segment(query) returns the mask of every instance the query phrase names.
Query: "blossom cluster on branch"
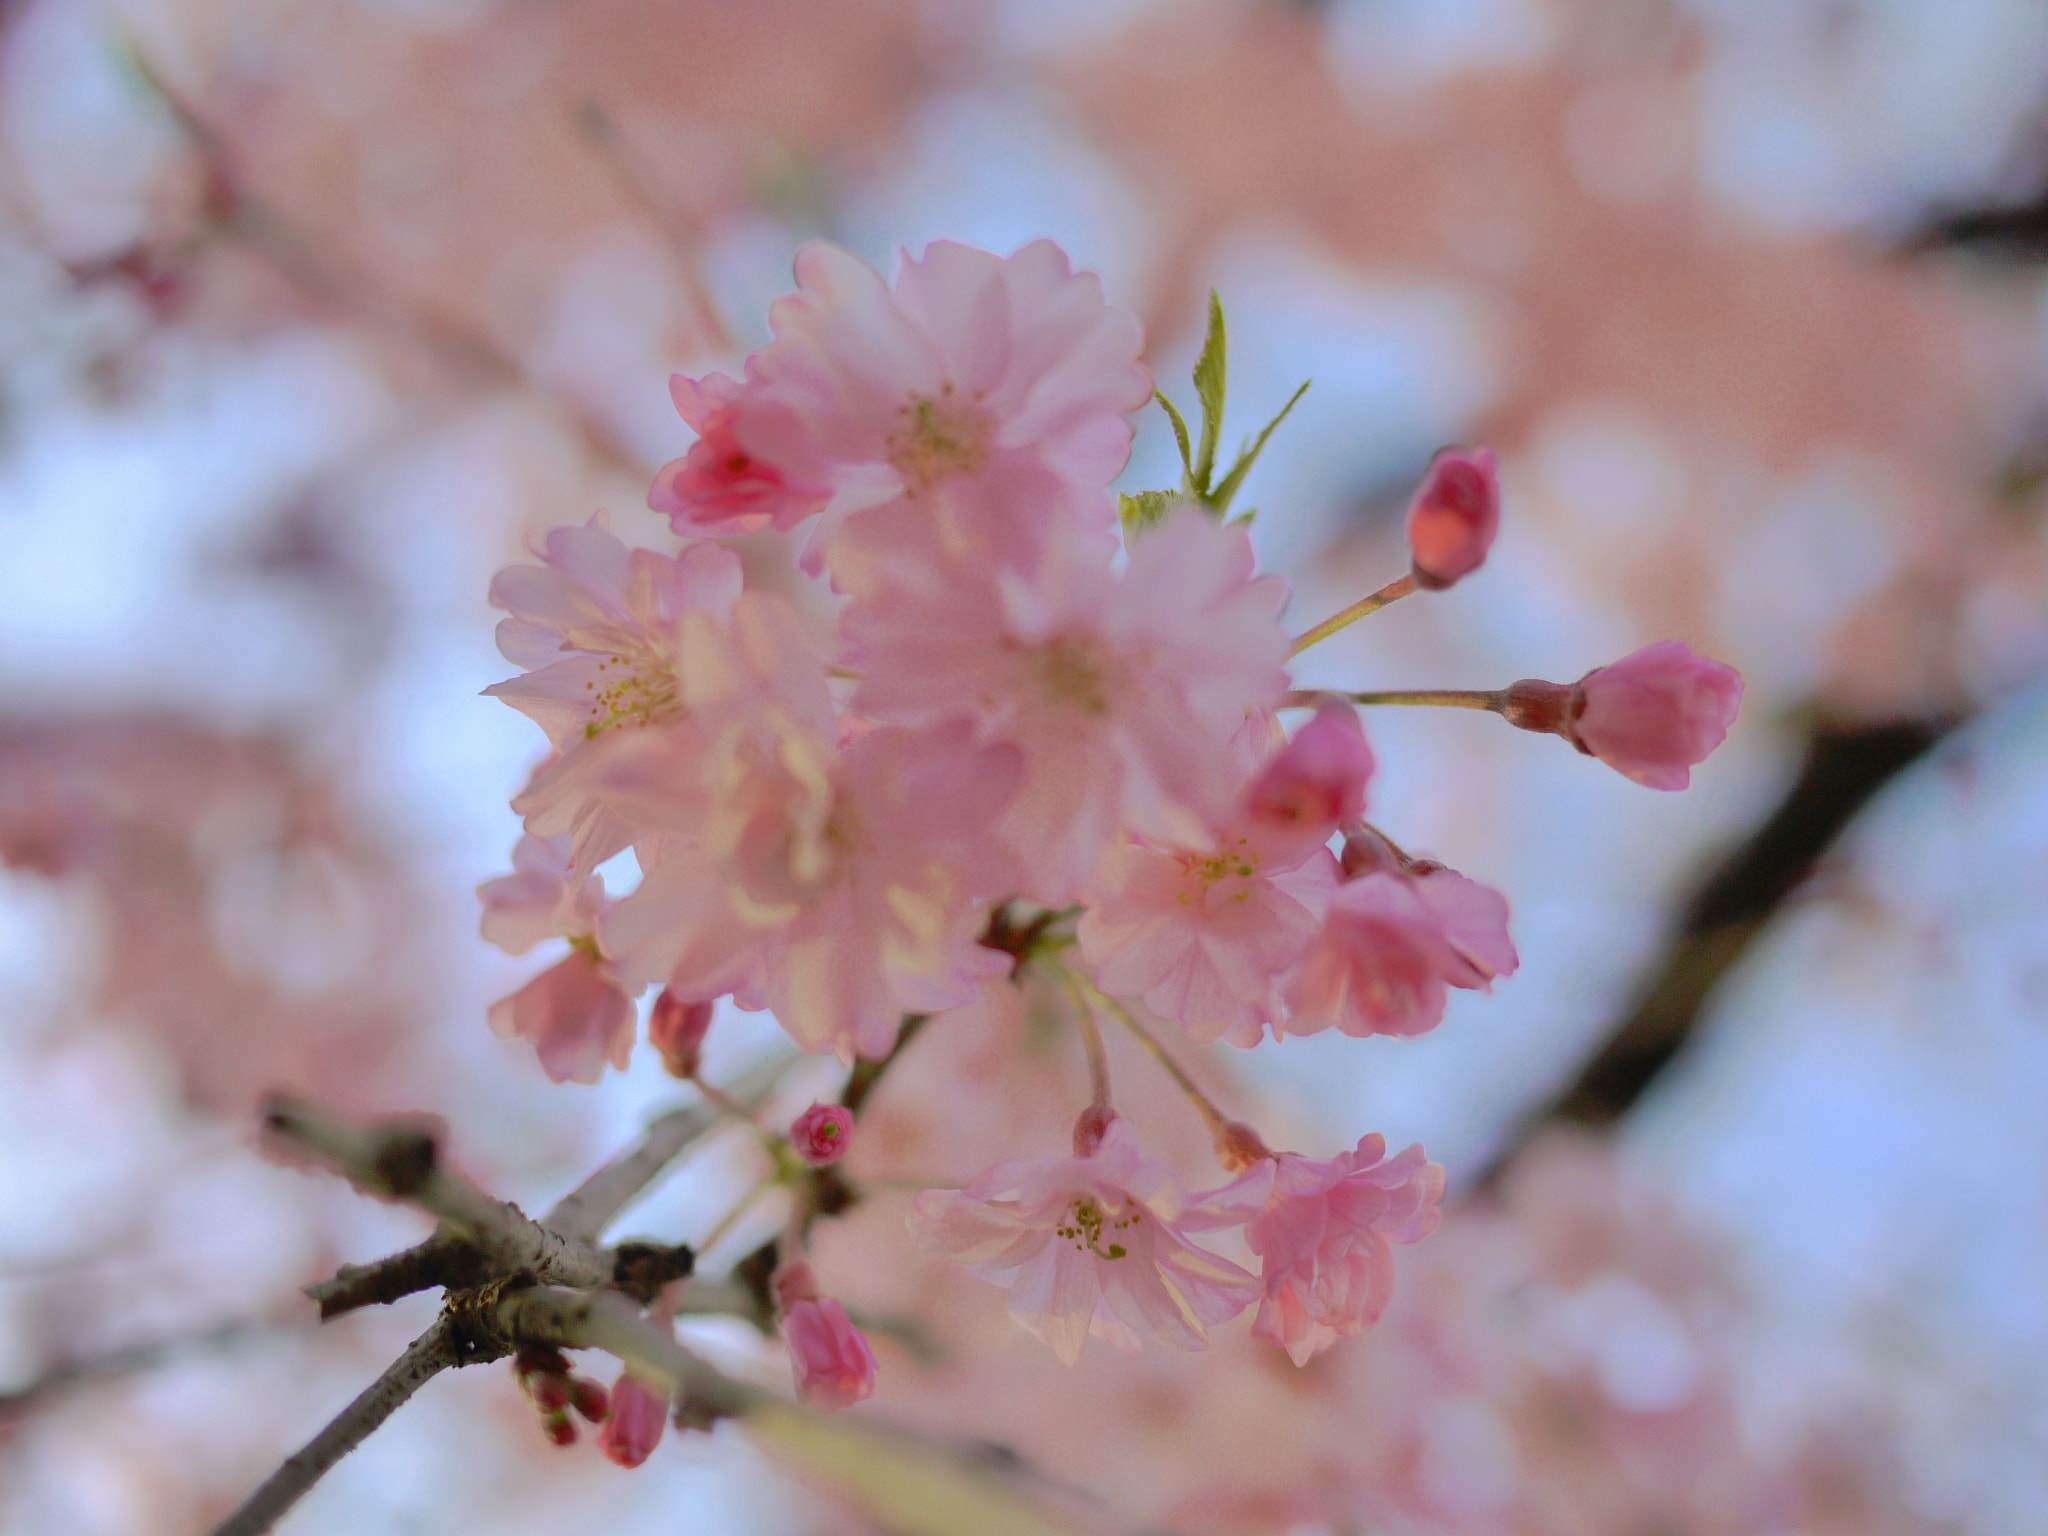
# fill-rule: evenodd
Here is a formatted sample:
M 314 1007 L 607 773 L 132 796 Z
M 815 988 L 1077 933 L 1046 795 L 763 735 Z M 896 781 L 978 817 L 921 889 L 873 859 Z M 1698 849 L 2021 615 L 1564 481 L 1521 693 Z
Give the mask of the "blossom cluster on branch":
M 1091 1334 L 1130 1350 L 1149 1340 L 1199 1348 L 1210 1328 L 1255 1308 L 1254 1331 L 1301 1363 L 1375 1321 L 1392 1291 L 1392 1244 L 1416 1242 L 1435 1226 L 1445 1175 L 1417 1146 L 1391 1156 L 1377 1134 L 1327 1161 L 1278 1152 L 1194 1088 L 1155 1029 L 1168 1020 L 1198 1044 L 1319 1033 L 1419 1035 L 1442 1021 L 1450 988 L 1485 991 L 1518 966 L 1502 895 L 1399 844 L 1364 818 L 1374 766 L 1358 704 L 1438 704 L 1487 709 L 1520 728 L 1556 733 L 1644 785 L 1678 789 L 1731 726 L 1742 686 L 1732 671 L 1667 641 L 1566 685 L 1530 680 L 1496 691 L 1297 692 L 1287 663 L 1306 647 L 1401 596 L 1446 589 L 1483 563 L 1501 518 L 1496 464 L 1484 448 L 1439 454 L 1409 508 L 1410 572 L 1297 637 L 1282 626 L 1283 584 L 1258 572 L 1246 522 L 1229 505 L 1281 419 L 1220 465 L 1227 346 L 1219 304 L 1196 372 L 1197 424 L 1151 388 L 1138 325 L 1048 241 L 1004 257 L 944 242 L 905 262 L 894 284 L 829 244 L 808 247 L 741 377 L 676 378 L 672 396 L 698 441 L 657 475 L 648 500 L 683 540 L 674 554 L 627 546 L 600 517 L 546 534 L 537 557 L 496 577 L 500 649 L 523 673 L 490 689 L 543 727 L 553 751 L 513 803 L 526 828 L 510 875 L 483 886 L 485 936 L 515 953 L 566 939 L 567 956 L 491 1011 L 494 1030 L 529 1041 L 551 1078 L 591 1083 L 628 1059 L 640 992 L 658 988 L 649 1031 L 671 1070 L 691 1079 L 714 1001 L 770 1011 L 799 1046 L 852 1063 L 887 1059 L 911 1017 L 937 1023 L 987 986 L 1034 971 L 1066 1006 L 1092 1067 L 1070 1157 L 1015 1159 L 915 1202 L 914 1237 L 1008 1289 L 1011 1313 L 1070 1362 Z M 1190 1093 L 1232 1183 L 1189 1194 L 1115 1111 L 1100 1029 L 1126 1027 Z M 799 1212 L 771 1288 L 802 1396 L 823 1407 L 859 1401 L 873 1384 L 873 1353 L 805 1261 Z M 767 529 L 802 539 L 798 561 L 836 600 L 823 641 L 788 598 L 750 585 L 726 538 Z M 1115 495 L 1137 410 L 1155 398 L 1170 417 L 1185 473 L 1175 489 Z M 851 1108 L 808 1113 L 783 1141 L 795 1170 L 830 1164 L 855 1132 Z M 642 879 L 625 897 L 608 896 L 598 867 L 631 848 Z M 614 1454 L 645 1452 L 646 1433 L 620 1430 Z

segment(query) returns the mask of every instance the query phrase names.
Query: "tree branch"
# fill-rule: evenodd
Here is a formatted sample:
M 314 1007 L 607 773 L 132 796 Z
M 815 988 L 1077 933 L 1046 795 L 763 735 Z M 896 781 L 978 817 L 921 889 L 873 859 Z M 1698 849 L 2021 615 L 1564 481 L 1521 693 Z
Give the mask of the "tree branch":
M 213 1536 L 261 1536 L 334 1465 L 381 1425 L 421 1387 L 443 1370 L 468 1363 L 445 1317 L 416 1338 L 389 1368 L 299 1451 L 290 1457 L 213 1532 Z

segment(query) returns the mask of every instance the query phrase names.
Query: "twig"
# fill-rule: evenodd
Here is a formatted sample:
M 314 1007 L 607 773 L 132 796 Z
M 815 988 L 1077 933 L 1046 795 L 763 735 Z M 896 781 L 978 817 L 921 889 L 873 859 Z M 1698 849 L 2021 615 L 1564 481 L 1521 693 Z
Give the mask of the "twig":
M 612 1258 L 586 1238 L 569 1238 L 525 1216 L 517 1207 L 492 1197 L 444 1167 L 435 1135 L 418 1120 L 392 1119 L 363 1123 L 348 1121 L 288 1095 L 273 1095 L 266 1103 L 262 1121 L 265 1133 L 345 1176 L 366 1193 L 416 1204 L 474 1242 L 492 1273 L 526 1272 L 552 1283 L 580 1286 L 603 1285 L 611 1279 Z
M 389 1368 L 299 1451 L 291 1456 L 214 1531 L 212 1536 L 261 1536 L 333 1466 L 380 1426 L 423 1385 L 444 1370 L 466 1363 L 450 1323 L 443 1317 L 415 1339 Z
M 417 1245 L 367 1265 L 344 1265 L 334 1276 L 305 1287 L 303 1292 L 320 1306 L 320 1320 L 324 1322 L 366 1306 L 388 1304 L 423 1290 L 481 1282 L 481 1258 L 475 1246 L 445 1233 L 437 1233 Z
M 1291 643 L 1289 654 L 1291 658 L 1363 618 L 1416 591 L 1419 585 L 1412 570 L 1343 609 L 1299 636 Z

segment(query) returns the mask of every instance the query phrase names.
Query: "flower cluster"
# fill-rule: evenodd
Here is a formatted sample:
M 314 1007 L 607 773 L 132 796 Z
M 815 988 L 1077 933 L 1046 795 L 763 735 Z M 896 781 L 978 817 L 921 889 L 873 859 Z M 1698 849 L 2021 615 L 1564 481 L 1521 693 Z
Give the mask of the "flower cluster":
M 561 937 L 568 956 L 492 1011 L 494 1029 L 529 1040 L 552 1078 L 592 1082 L 631 1050 L 634 994 L 659 987 L 650 1033 L 671 1069 L 692 1079 L 714 1001 L 769 1011 L 804 1050 L 886 1062 L 908 1018 L 937 1016 L 1030 969 L 1070 1003 L 1096 1079 L 1069 1157 L 1002 1163 L 962 1189 L 921 1196 L 912 1223 L 921 1243 L 1008 1287 L 1016 1316 L 1069 1360 L 1087 1336 L 1199 1346 L 1207 1329 L 1256 1305 L 1255 1331 L 1303 1361 L 1376 1318 L 1391 1287 L 1391 1243 L 1416 1241 L 1434 1225 L 1444 1176 L 1416 1147 L 1390 1158 L 1378 1136 L 1327 1162 L 1276 1153 L 1197 1094 L 1235 1183 L 1189 1199 L 1112 1108 L 1098 1028 L 1126 1025 L 1171 1066 L 1153 1026 L 1169 1020 L 1197 1044 L 1318 1033 L 1418 1035 L 1441 1022 L 1450 988 L 1484 991 L 1518 965 L 1499 893 L 1400 847 L 1365 819 L 1374 764 L 1356 705 L 1441 702 L 1486 708 L 1527 729 L 1555 731 L 1644 784 L 1674 789 L 1727 732 L 1741 689 L 1733 673 L 1668 642 L 1567 685 L 1528 682 L 1488 694 L 1294 692 L 1286 665 L 1300 650 L 1396 597 L 1448 588 L 1483 563 L 1501 518 L 1497 467 L 1486 449 L 1439 454 L 1410 508 L 1411 571 L 1298 638 L 1282 627 L 1283 585 L 1258 573 L 1246 525 L 1228 506 L 1279 419 L 1225 470 L 1217 465 L 1226 360 L 1220 306 L 1197 370 L 1198 432 L 1165 399 L 1186 472 L 1177 490 L 1115 496 L 1137 410 L 1153 397 L 1137 327 L 1049 242 L 1003 257 L 943 242 L 906 261 L 893 285 L 843 250 L 810 246 L 741 377 L 676 378 L 673 399 L 698 440 L 655 478 L 649 501 L 683 540 L 673 554 L 628 546 L 599 519 L 548 533 L 533 564 L 509 567 L 493 583 L 501 649 L 524 673 L 489 690 L 539 723 L 553 751 L 513 803 L 526 824 L 513 875 L 484 885 L 485 936 L 516 952 Z M 874 1360 L 837 1302 L 821 1301 L 797 1251 L 780 1311 L 805 1395 L 827 1406 L 864 1397 Z M 769 529 L 801 538 L 797 564 L 821 581 L 811 612 L 749 582 L 724 537 Z M 821 1105 L 795 1126 L 793 1167 L 825 1167 L 847 1147 L 852 1112 Z M 642 879 L 623 899 L 607 898 L 598 867 L 630 847 Z M 1235 1230 L 1258 1274 L 1191 1238 Z

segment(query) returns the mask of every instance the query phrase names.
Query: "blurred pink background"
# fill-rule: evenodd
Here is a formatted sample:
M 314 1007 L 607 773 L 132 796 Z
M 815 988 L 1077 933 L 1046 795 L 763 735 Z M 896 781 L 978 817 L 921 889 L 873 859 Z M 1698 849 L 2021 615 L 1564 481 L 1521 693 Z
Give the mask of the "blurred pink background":
M 485 587 L 533 530 L 605 507 L 627 541 L 664 545 L 645 482 L 686 443 L 665 378 L 731 364 L 758 340 L 798 244 L 825 235 L 880 263 L 942 235 L 1003 250 L 1050 235 L 1146 321 L 1154 373 L 1181 392 L 1208 287 L 1230 308 L 1235 431 L 1316 381 L 1245 487 L 1263 560 L 1293 584 L 1296 628 L 1400 569 L 1399 507 L 1438 445 L 1485 440 L 1502 456 L 1507 521 L 1487 569 L 1442 599 L 1404 604 L 1312 654 L 1314 684 L 1487 687 L 1585 669 L 1666 635 L 1732 662 L 1749 681 L 1742 724 L 1685 795 L 1665 798 L 1465 711 L 1374 714 L 1382 824 L 1511 896 L 1523 972 L 1422 1040 L 1315 1038 L 1203 1058 L 1204 1077 L 1324 1152 L 1375 1129 L 1450 1166 L 1453 1213 L 1401 1261 L 1398 1303 L 1373 1336 L 1301 1370 L 1235 1333 L 1205 1355 L 1056 1362 L 1006 1321 L 998 1295 L 910 1249 L 898 1189 L 1056 1142 L 1071 1062 L 1013 993 L 905 1057 L 851 1166 L 877 1197 L 820 1237 L 818 1264 L 875 1327 L 887 1411 L 1015 1448 L 1050 1478 L 1096 1491 L 1130 1528 L 1285 1536 L 2014 1533 L 2048 1529 L 2048 320 L 2038 263 L 1919 238 L 1942 213 L 2040 196 L 2048 13 L 2021 0 L 334 0 L 19 0 L 0 7 L 0 1533 L 201 1533 L 418 1331 L 428 1300 L 316 1329 L 298 1285 L 420 1234 L 419 1220 L 255 1155 L 254 1098 L 284 1083 L 352 1109 L 440 1113 L 465 1163 L 511 1199 L 550 1199 L 677 1092 L 649 1051 L 599 1089 L 555 1088 L 482 1014 L 527 972 L 477 940 L 474 885 L 503 868 L 537 734 L 477 690 L 501 677 Z M 544 1445 L 502 1368 L 440 1380 L 288 1518 L 287 1533 L 870 1530 L 725 1436 L 673 1438 L 637 1473 Z M 728 1137 L 659 1186 L 628 1227 L 694 1241 L 718 1219 L 752 1152 Z M 758 1059 L 774 1026 L 736 1013 L 713 1030 L 713 1076 Z M 741 1326 L 703 1323 L 704 1346 L 768 1382 L 787 1367 Z M 1853 807 L 1843 779 L 1884 785 L 1839 838 L 1774 812 Z M 1168 484 L 1171 441 L 1148 413 L 1127 484 Z M 1743 849 L 1780 860 L 1744 902 L 1708 878 Z M 1584 1076 L 1632 1018 L 1641 1070 Z M 770 1210 L 709 1252 L 711 1270 L 774 1230 Z

